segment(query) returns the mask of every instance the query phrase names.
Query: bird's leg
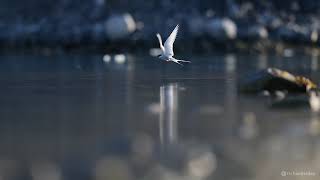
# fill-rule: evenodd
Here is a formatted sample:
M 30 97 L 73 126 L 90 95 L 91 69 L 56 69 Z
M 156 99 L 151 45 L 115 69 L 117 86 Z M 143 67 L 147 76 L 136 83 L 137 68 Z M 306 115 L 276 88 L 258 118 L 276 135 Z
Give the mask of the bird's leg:
M 173 58 L 171 58 L 178 62 L 182 62 L 191 63 L 191 61 L 181 60 Z
M 182 62 L 191 63 L 191 61 L 181 60 L 177 60 L 178 62 Z
M 172 57 L 172 58 L 169 59 L 176 62 L 180 62 L 191 63 L 191 61 L 182 60 L 176 59 Z
M 184 65 L 180 63 L 179 60 L 176 59 L 172 57 L 168 59 L 170 60 L 168 61 L 172 61 L 182 66 Z
M 184 65 L 182 64 L 177 61 L 172 61 L 174 62 L 182 66 Z

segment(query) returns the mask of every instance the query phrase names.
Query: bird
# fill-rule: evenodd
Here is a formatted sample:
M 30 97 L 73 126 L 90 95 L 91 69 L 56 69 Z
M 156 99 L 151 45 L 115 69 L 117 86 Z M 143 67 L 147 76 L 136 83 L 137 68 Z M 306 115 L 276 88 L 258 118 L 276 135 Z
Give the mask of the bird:
M 156 35 L 158 39 L 160 45 L 161 53 L 162 54 L 158 55 L 158 58 L 165 61 L 171 61 L 180 65 L 182 66 L 184 65 L 180 62 L 189 63 L 191 63 L 191 61 L 181 60 L 174 58 L 173 45 L 177 35 L 179 28 L 179 24 L 178 24 L 171 33 L 163 45 L 161 36 L 158 32 Z

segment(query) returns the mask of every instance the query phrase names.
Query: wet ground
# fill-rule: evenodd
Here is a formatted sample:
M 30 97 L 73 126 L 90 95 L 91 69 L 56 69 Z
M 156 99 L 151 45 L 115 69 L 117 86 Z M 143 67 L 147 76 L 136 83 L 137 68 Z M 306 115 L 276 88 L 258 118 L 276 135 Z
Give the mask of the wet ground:
M 193 62 L 183 67 L 176 64 L 162 62 L 151 56 L 131 55 L 111 57 L 100 54 L 62 55 L 45 56 L 24 54 L 16 55 L 0 55 L 0 179 L 52 179 L 56 180 L 65 179 L 89 180 L 116 179 L 124 180 L 139 179 L 259 179 L 320 179 L 320 116 L 309 109 L 308 105 L 295 106 L 273 107 L 265 97 L 243 95 L 238 92 L 239 78 L 252 72 L 269 67 L 276 67 L 304 75 L 319 83 L 319 58 L 315 56 L 297 55 L 290 57 L 283 57 L 274 55 L 246 54 L 215 54 L 199 56 L 185 56 Z

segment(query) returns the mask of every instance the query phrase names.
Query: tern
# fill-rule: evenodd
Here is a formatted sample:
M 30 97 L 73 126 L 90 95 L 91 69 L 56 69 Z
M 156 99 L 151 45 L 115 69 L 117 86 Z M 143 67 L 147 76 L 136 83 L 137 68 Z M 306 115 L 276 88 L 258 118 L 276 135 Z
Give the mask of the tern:
M 162 39 L 159 33 L 156 34 L 156 35 L 158 39 L 160 44 L 161 54 L 159 55 L 158 56 L 159 59 L 166 61 L 171 61 L 183 66 L 184 65 L 180 62 L 190 63 L 190 61 L 182 60 L 175 59 L 173 56 L 174 54 L 173 49 L 173 45 L 177 35 L 179 28 L 179 23 L 171 33 L 170 35 L 165 42 L 163 46 L 162 41 Z

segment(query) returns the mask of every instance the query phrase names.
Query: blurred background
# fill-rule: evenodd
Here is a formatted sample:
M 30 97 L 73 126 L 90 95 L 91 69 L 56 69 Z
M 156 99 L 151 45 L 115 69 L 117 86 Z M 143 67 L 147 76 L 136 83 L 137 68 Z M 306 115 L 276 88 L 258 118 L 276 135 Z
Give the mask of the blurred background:
M 310 109 L 308 96 L 304 94 L 286 97 L 285 93 L 279 92 L 283 99 L 275 101 L 269 97 L 264 96 L 265 92 L 250 95 L 239 93 L 244 77 L 259 83 L 265 81 L 265 68 L 274 67 L 310 78 L 316 85 L 320 83 L 319 60 L 320 1 L 312 0 L 201 0 L 28 0 L 1 0 L 0 5 L 0 180 L 151 180 L 200 180 L 223 179 L 229 180 L 306 179 L 320 179 L 320 114 Z M 155 35 L 158 31 L 165 39 L 178 23 L 180 28 L 175 44 L 176 58 L 193 61 L 185 66 L 158 60 L 159 46 Z
M 177 23 L 181 25 L 179 37 L 182 41 L 176 43 L 178 48 L 188 47 L 200 51 L 212 51 L 212 46 L 217 45 L 213 48 L 224 48 L 248 49 L 248 45 L 259 51 L 271 48 L 274 49 L 276 43 L 308 44 L 316 47 L 319 43 L 318 37 L 319 29 L 319 12 L 320 2 L 313 0 L 287 0 L 281 1 L 253 0 L 249 1 L 243 0 L 220 0 L 204 1 L 190 0 L 186 1 L 180 0 L 151 0 L 146 2 L 141 0 L 87 0 L 83 1 L 65 0 L 49 1 L 31 0 L 26 3 L 19 0 L 2 0 L 0 11 L 0 45 L 4 47 L 61 47 L 65 48 L 86 47 L 102 48 L 107 51 L 120 51 L 146 48 L 156 45 L 155 33 L 158 32 L 167 35 Z

